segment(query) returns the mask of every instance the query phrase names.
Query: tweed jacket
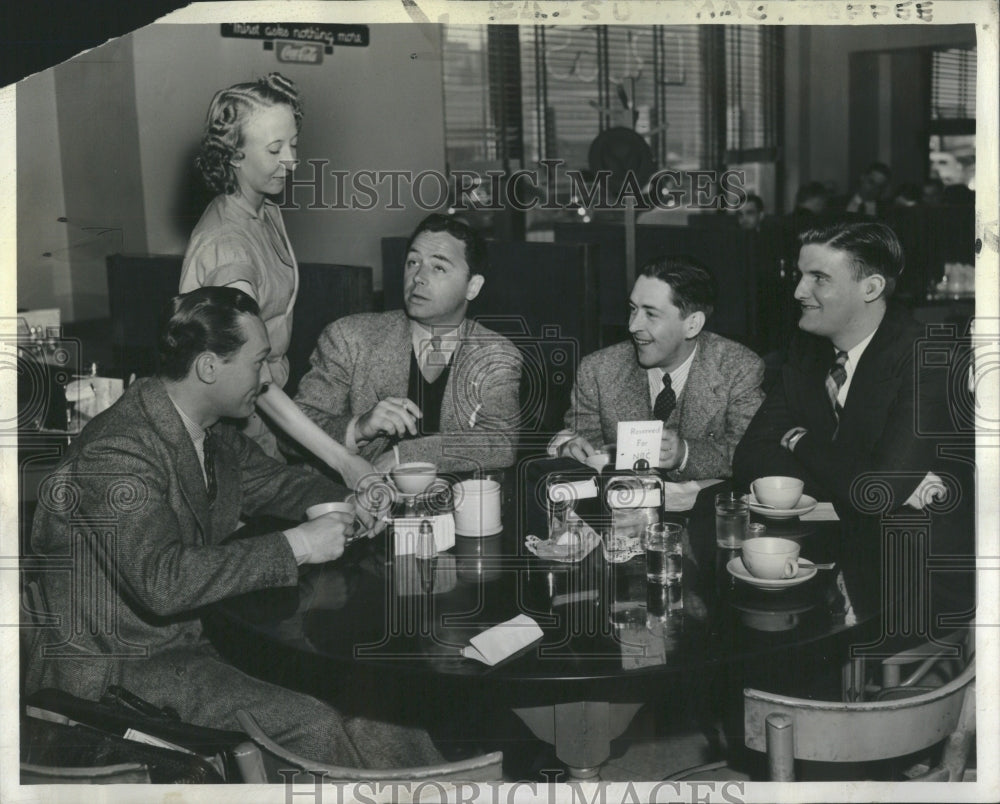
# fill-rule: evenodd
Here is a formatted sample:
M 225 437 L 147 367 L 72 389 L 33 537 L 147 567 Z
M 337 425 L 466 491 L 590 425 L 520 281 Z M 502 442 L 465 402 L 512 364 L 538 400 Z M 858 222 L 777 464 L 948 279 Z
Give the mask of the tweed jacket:
M 513 464 L 519 412 L 520 353 L 507 338 L 467 319 L 460 325 L 461 341 L 453 356 L 441 408 L 440 434 L 398 441 L 399 461 L 430 461 L 447 471 L 508 467 Z M 307 415 L 335 439 L 345 444 L 347 427 L 353 417 L 363 414 L 385 397 L 407 397 L 412 344 L 410 323 L 403 310 L 347 316 L 326 326 L 310 359 L 311 368 L 302 379 L 295 400 Z M 381 436 L 360 448 L 361 455 L 371 461 L 392 446 L 391 440 Z
M 199 608 L 225 598 L 260 588 L 297 584 L 297 563 L 284 534 L 274 532 L 226 543 L 240 519 L 265 514 L 299 521 L 309 504 L 346 498 L 348 490 L 314 473 L 277 463 L 231 425 L 220 422 L 211 429 L 217 442 L 214 464 L 218 490 L 215 502 L 209 503 L 203 472 L 191 440 L 160 379 L 148 378 L 136 381 L 116 404 L 89 423 L 70 447 L 63 462 L 41 486 L 30 542 L 35 553 L 66 564 L 58 571 L 43 571 L 40 582 L 48 610 L 60 618 L 57 626 L 37 629 L 26 675 L 26 687 L 55 686 L 82 697 L 97 699 L 109 684 L 120 683 L 124 675 L 157 677 L 157 663 L 194 658 L 203 641 Z M 219 695 L 219 691 L 190 689 L 187 695 Z M 156 698 L 156 691 L 138 685 L 133 691 Z
M 697 348 L 684 389 L 665 426 L 676 429 L 688 445 L 688 459 L 684 469 L 666 473 L 672 481 L 730 477 L 732 453 L 764 397 L 760 387 L 763 375 L 763 361 L 746 347 L 707 331 L 702 331 L 697 337 Z M 565 416 L 565 426 L 595 444 L 616 442 L 618 422 L 653 419 L 647 372 L 637 362 L 633 345 L 623 341 L 587 356 L 580 363 L 570 409 Z

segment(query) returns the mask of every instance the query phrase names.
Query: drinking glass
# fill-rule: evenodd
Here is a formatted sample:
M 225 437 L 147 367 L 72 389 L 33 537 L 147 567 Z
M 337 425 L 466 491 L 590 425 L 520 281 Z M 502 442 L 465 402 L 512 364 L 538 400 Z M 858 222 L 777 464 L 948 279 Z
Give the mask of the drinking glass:
M 746 533 L 749 522 L 749 508 L 748 495 L 734 492 L 718 493 L 715 497 L 716 525 L 716 538 L 717 546 L 728 549 L 739 548 L 746 537 Z
M 676 523 L 657 523 L 647 526 L 644 536 L 647 582 L 664 585 L 681 584 L 683 573 L 683 525 Z

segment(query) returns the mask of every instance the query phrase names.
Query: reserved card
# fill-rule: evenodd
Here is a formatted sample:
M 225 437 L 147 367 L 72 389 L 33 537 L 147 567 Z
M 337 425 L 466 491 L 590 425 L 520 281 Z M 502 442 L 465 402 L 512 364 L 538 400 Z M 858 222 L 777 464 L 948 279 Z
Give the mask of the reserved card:
M 650 468 L 659 468 L 661 439 L 662 441 L 663 423 L 660 419 L 652 421 L 641 421 L 619 422 L 617 428 L 617 451 L 615 469 L 620 470 L 631 470 L 639 459 L 647 461 Z

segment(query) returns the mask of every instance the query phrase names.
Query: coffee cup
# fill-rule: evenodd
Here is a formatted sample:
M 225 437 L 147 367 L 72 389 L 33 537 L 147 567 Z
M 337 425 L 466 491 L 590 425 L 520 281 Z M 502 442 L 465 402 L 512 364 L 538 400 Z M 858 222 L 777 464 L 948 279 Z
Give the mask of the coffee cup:
M 804 483 L 800 479 L 782 476 L 769 476 L 756 479 L 752 485 L 755 497 L 758 502 L 776 509 L 793 509 L 798 503 L 803 492 Z
M 435 464 L 428 462 L 408 462 L 395 465 L 390 471 L 390 476 L 397 489 L 404 495 L 417 495 L 423 493 L 437 477 L 437 468 Z
M 799 544 L 794 541 L 777 537 L 762 536 L 744 541 L 742 548 L 742 560 L 748 572 L 755 577 L 766 580 L 780 580 L 794 577 L 798 571 Z
M 494 480 L 475 479 L 462 481 L 453 485 L 454 515 L 456 533 L 469 536 L 493 535 L 502 529 L 501 518 L 501 485 Z
M 307 508 L 305 513 L 307 520 L 312 520 L 324 515 L 335 512 L 344 513 L 354 517 L 356 510 L 354 503 L 345 501 L 338 501 L 315 504 Z

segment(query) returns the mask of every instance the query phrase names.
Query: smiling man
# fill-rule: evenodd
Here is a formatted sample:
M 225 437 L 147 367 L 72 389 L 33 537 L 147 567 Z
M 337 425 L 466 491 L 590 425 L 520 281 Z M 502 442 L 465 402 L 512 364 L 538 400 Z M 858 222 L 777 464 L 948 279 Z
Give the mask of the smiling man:
M 875 222 L 844 222 L 803 232 L 798 266 L 803 275 L 793 295 L 801 308 L 799 327 L 778 380 L 751 423 L 734 456 L 734 478 L 745 487 L 758 477 L 772 475 L 795 476 L 805 481 L 805 493 L 832 502 L 844 525 L 847 542 L 875 568 L 881 565 L 879 529 L 883 515 L 916 517 L 922 524 L 908 528 L 912 533 L 929 532 L 932 552 L 971 556 L 973 533 L 972 453 L 956 427 L 949 403 L 947 370 L 949 361 L 962 370 L 961 345 L 956 339 L 936 342 L 934 355 L 918 361 L 927 333 L 905 309 L 889 300 L 905 263 L 900 243 L 891 228 Z M 949 610 L 960 613 L 971 604 L 972 578 L 957 571 L 910 579 L 919 606 L 950 600 Z
M 404 276 L 404 311 L 347 316 L 327 326 L 311 358 L 311 368 L 300 383 L 296 402 L 319 427 L 384 470 L 398 462 L 429 461 L 446 471 L 504 467 L 513 465 L 521 365 L 520 353 L 508 339 L 466 318 L 469 303 L 477 297 L 486 281 L 487 259 L 485 240 L 464 221 L 434 213 L 420 223 L 408 242 Z
M 764 397 L 760 389 L 763 372 L 762 360 L 747 348 L 703 329 L 715 303 L 716 284 L 710 273 L 692 258 L 683 256 L 656 259 L 645 266 L 635 283 L 629 301 L 629 329 L 632 341 L 619 343 L 585 357 L 580 364 L 571 407 L 565 418 L 566 429 L 557 435 L 550 445 L 550 453 L 582 460 L 595 452 L 595 446 L 616 441 L 618 422 L 658 419 L 665 421 L 660 452 L 660 467 L 672 481 L 730 477 L 732 452 Z
M 369 767 L 389 767 L 441 761 L 426 732 L 362 717 L 347 718 L 321 700 L 248 676 L 225 660 L 204 635 L 201 618 L 205 607 L 229 597 L 271 587 L 297 585 L 299 565 L 339 559 L 354 517 L 336 511 L 303 523 L 304 510 L 315 504 L 345 499 L 348 490 L 311 471 L 277 462 L 227 420 L 247 418 L 270 375 L 267 366 L 270 344 L 255 301 L 236 288 L 205 287 L 174 298 L 159 339 L 159 375 L 135 381 L 117 403 L 91 421 L 68 449 L 64 461 L 42 485 L 30 540 L 35 553 L 72 563 L 72 571 L 42 572 L 38 578 L 48 610 L 61 619 L 55 626 L 34 630 L 24 684 L 27 694 L 48 686 L 96 701 L 110 685 L 120 685 L 159 707 L 172 706 L 187 723 L 239 730 L 236 711 L 246 708 L 280 744 L 322 763 Z M 266 515 L 301 524 L 230 541 L 242 519 Z

